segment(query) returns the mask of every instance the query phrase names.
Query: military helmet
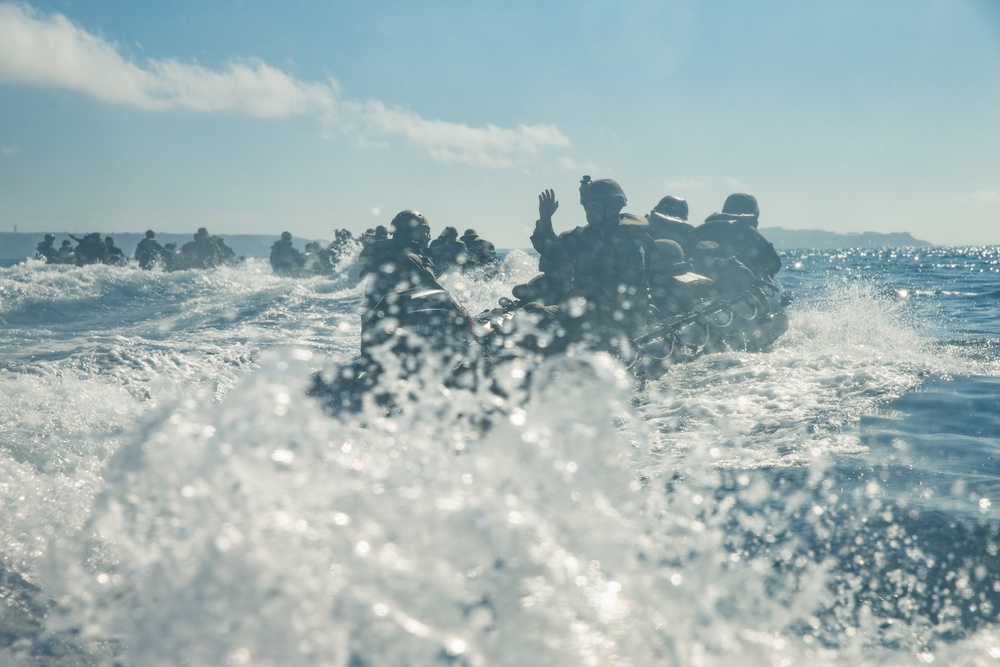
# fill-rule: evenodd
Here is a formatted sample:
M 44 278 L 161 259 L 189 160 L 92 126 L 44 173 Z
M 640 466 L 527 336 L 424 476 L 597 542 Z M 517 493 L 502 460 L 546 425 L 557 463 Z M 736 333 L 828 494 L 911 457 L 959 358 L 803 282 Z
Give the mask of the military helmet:
M 667 239 L 659 239 L 653 242 L 658 253 L 658 258 L 664 265 L 672 265 L 685 261 L 683 249 L 677 242 Z
M 404 210 L 397 214 L 390 223 L 394 238 L 415 238 L 421 235 L 425 235 L 429 234 L 430 226 L 425 216 L 417 211 L 413 210 Z
M 703 257 L 721 257 L 721 248 L 719 244 L 713 241 L 708 241 L 707 240 L 698 242 L 692 250 L 691 255 L 695 255 Z
M 759 217 L 760 212 L 758 202 L 754 196 L 746 193 L 733 193 L 725 201 L 722 212 L 725 213 L 738 215 L 749 214 L 755 217 Z
M 654 242 L 656 252 L 653 261 L 656 276 L 662 279 L 666 277 L 673 277 L 685 273 L 690 269 L 690 265 L 685 260 L 685 255 L 681 245 L 670 239 L 659 239 Z
M 55 236 L 51 233 L 47 233 L 46 235 L 45 233 L 44 240 L 47 242 L 51 242 L 55 240 Z
M 145 233 L 145 237 L 151 239 L 155 237 L 155 232 L 152 230 L 147 230 Z
M 627 199 L 621 186 L 615 181 L 611 179 L 601 179 L 594 181 L 590 176 L 586 175 L 581 179 L 580 192 L 580 203 L 585 204 L 590 201 L 598 199 L 612 199 L 616 200 L 623 206 L 627 203 Z
M 688 219 L 689 207 L 685 199 L 671 195 L 667 195 L 662 198 L 658 204 L 654 207 L 653 212 L 681 219 L 686 221 Z
M 287 242 L 292 240 L 292 236 L 289 231 L 285 231 L 280 234 L 280 239 Z

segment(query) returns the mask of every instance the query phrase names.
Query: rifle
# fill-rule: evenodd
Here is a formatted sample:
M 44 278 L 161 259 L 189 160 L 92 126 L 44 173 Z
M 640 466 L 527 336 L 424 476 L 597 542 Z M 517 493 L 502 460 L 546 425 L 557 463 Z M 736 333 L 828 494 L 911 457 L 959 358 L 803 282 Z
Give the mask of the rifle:
M 635 346 L 641 346 L 661 338 L 672 336 L 683 326 L 700 321 L 714 314 L 734 307 L 741 303 L 746 303 L 749 298 L 766 304 L 768 300 L 763 289 L 769 289 L 776 292 L 781 292 L 780 286 L 769 280 L 759 280 L 739 294 L 728 299 L 710 301 L 703 307 L 697 310 L 671 318 L 655 326 L 656 328 L 632 340 Z M 780 306 L 785 306 L 790 301 L 790 297 L 785 298 L 787 293 L 782 292 Z M 710 326 L 706 320 L 705 325 Z

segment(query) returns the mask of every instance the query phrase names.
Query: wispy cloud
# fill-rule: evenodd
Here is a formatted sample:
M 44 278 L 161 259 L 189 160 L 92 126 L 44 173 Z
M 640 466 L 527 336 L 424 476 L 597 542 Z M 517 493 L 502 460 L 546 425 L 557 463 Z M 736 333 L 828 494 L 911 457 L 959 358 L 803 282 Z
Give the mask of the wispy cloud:
M 961 202 L 969 202 L 981 204 L 1000 204 L 1000 191 L 994 190 L 978 190 L 958 197 Z
M 733 192 L 750 192 L 751 188 L 746 183 L 735 177 L 728 177 L 722 182 L 727 185 L 729 190 Z
M 13 155 L 17 154 L 21 152 L 20 148 L 15 144 L 10 145 L 5 145 L 0 148 L 0 155 L 7 156 Z
M 362 145 L 376 145 L 395 138 L 441 162 L 469 164 L 484 167 L 509 167 L 531 162 L 547 149 L 568 147 L 570 141 L 553 125 L 519 125 L 515 128 L 479 127 L 439 120 L 428 120 L 411 111 L 387 107 L 379 101 L 356 102 L 344 99 L 335 82 L 313 83 L 300 81 L 258 59 L 235 59 L 218 70 L 170 59 L 135 61 L 123 56 L 117 44 L 77 27 L 63 15 L 45 15 L 19 4 L 0 3 L 0 84 L 58 87 L 71 90 L 111 103 L 127 105 L 149 111 L 185 110 L 208 113 L 229 113 L 264 119 L 312 116 L 322 121 L 327 133 L 336 130 L 351 132 Z
M 711 180 L 699 179 L 688 177 L 683 177 L 678 179 L 664 181 L 663 184 L 667 190 L 682 192 L 694 190 L 703 190 L 711 184 Z
M 123 58 L 116 45 L 76 27 L 63 15 L 44 16 L 26 6 L 0 3 L 0 83 L 56 87 L 73 90 L 107 102 L 128 105 L 151 111 L 185 109 L 206 112 L 231 112 L 259 118 L 275 118 L 301 114 L 315 114 L 328 119 L 336 108 L 335 90 L 329 85 L 300 82 L 258 60 L 232 61 L 219 71 L 171 60 L 149 60 L 144 66 Z
M 558 159 L 561 166 L 568 171 L 579 174 L 592 174 L 605 171 L 596 164 L 592 162 L 579 162 L 570 157 L 564 156 Z
M 410 111 L 388 108 L 379 101 L 370 101 L 363 104 L 347 104 L 347 109 L 356 110 L 356 115 L 364 129 L 373 134 L 385 136 L 400 136 L 410 146 L 424 150 L 436 160 L 447 164 L 460 163 L 486 167 L 512 167 L 535 158 L 546 148 L 565 148 L 570 142 L 554 125 L 520 125 L 512 129 L 488 125 L 482 128 L 442 121 L 424 119 Z

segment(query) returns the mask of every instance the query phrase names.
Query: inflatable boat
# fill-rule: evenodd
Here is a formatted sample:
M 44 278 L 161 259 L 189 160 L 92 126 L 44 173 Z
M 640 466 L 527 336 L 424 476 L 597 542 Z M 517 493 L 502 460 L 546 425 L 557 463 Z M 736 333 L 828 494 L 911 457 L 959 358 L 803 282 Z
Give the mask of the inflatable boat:
M 550 354 L 534 340 L 529 345 L 523 324 L 515 330 L 510 325 L 521 312 L 518 303 L 502 298 L 499 307 L 472 318 L 445 289 L 406 290 L 382 298 L 362 318 L 362 354 L 332 371 L 314 373 L 308 393 L 322 401 L 331 412 L 359 412 L 367 400 L 389 409 L 426 388 L 428 376 L 444 388 L 474 388 L 488 381 L 493 368 L 514 358 L 522 362 Z M 641 379 L 654 379 L 663 375 L 673 364 L 687 362 L 706 354 L 732 350 L 764 351 L 788 329 L 786 309 L 791 297 L 776 280 L 767 280 L 750 286 L 729 298 L 704 298 L 694 303 L 687 311 L 653 321 L 621 356 L 622 363 Z

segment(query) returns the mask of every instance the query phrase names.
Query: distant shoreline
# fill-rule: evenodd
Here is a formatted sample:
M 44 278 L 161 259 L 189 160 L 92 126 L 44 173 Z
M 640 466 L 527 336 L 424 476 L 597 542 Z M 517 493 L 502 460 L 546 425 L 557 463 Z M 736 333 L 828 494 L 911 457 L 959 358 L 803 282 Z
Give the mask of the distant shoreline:
M 816 250 L 893 247 L 929 247 L 935 245 L 915 238 L 907 232 L 889 233 L 868 232 L 852 233 L 840 233 L 821 230 L 788 230 L 781 227 L 766 227 L 759 231 L 779 250 L 811 249 Z M 36 246 L 42 241 L 46 233 L 53 233 L 56 237 L 56 246 L 69 237 L 67 232 L 0 232 L 0 265 L 9 266 L 34 256 Z M 279 235 L 243 234 L 221 235 L 238 256 L 267 258 L 272 244 L 278 239 Z M 111 235 L 127 257 L 132 258 L 137 243 L 144 237 L 144 233 L 132 232 L 99 232 L 103 236 Z M 193 232 L 184 234 L 168 233 L 158 233 L 156 238 L 163 244 L 176 243 L 179 247 L 193 238 Z M 307 242 L 319 240 L 325 244 L 325 240 L 293 237 L 293 244 L 301 249 Z
M 779 227 L 760 228 L 760 232 L 779 250 L 809 249 L 824 250 L 858 248 L 905 247 L 932 247 L 932 243 L 917 239 L 908 232 L 883 233 L 875 232 L 863 232 L 843 233 L 820 230 L 790 230 Z

